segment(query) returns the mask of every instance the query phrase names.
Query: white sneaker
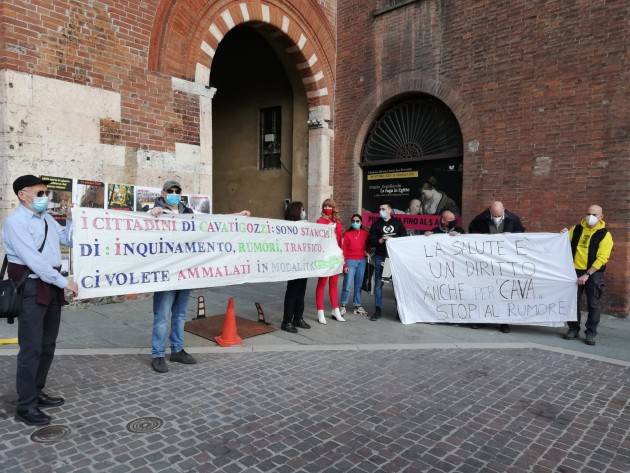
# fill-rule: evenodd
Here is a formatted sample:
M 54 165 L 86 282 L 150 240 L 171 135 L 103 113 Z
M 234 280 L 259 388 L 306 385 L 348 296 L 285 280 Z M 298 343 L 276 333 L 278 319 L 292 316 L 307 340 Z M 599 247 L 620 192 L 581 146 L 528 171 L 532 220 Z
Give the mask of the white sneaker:
M 346 305 L 341 305 L 339 309 L 340 309 L 340 315 L 344 316 L 347 312 Z
M 317 313 L 318 322 L 325 325 L 326 324 L 327 324 L 323 310 L 318 310 Z
M 346 321 L 345 317 L 344 319 L 340 312 L 340 310 L 337 306 L 337 308 L 334 308 L 331 314 L 331 316 L 335 319 L 340 322 L 346 322 Z
M 368 313 L 364 307 L 360 305 L 354 307 L 354 311 L 353 312 L 358 315 L 365 316 L 367 316 Z

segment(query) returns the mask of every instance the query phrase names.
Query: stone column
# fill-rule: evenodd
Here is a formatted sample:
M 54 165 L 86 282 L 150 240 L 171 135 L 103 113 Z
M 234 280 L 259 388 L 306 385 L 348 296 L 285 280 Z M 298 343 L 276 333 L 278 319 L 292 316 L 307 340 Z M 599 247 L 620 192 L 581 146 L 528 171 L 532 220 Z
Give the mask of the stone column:
M 172 86 L 173 90 L 177 90 L 192 95 L 197 95 L 199 98 L 199 111 L 200 115 L 199 126 L 199 137 L 200 141 L 199 150 L 199 166 L 197 175 L 194 181 L 194 193 L 204 194 L 209 196 L 212 210 L 212 163 L 213 153 L 212 148 L 213 144 L 212 137 L 212 100 L 216 92 L 216 88 L 203 86 L 199 83 L 172 77 Z
M 320 215 L 321 209 L 321 203 L 327 198 L 332 197 L 333 192 L 333 188 L 330 184 L 331 144 L 333 133 L 329 126 L 330 118 L 330 110 L 328 106 L 321 106 L 310 109 L 308 122 L 309 132 L 308 167 L 308 217 L 311 221 L 316 219 Z

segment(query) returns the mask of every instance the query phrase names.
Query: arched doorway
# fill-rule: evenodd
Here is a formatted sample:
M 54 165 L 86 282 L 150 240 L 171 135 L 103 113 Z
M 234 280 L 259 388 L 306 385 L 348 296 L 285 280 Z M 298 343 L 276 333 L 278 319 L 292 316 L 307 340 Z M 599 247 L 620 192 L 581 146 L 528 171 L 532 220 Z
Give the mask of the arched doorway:
M 375 212 L 380 202 L 389 201 L 398 213 L 423 214 L 437 214 L 444 210 L 451 210 L 459 216 L 462 202 L 463 140 L 461 129 L 455 116 L 448 106 L 434 96 L 419 93 L 403 95 L 389 102 L 371 126 L 363 145 L 360 164 L 363 170 L 362 189 L 362 209 Z
M 225 213 L 248 208 L 256 216 L 282 218 L 286 200 L 305 200 L 307 192 L 308 110 L 306 92 L 291 60 L 277 40 L 277 29 L 261 23 L 247 23 L 233 28 L 222 40 L 214 57 L 210 80 L 211 86 L 217 89 L 213 102 L 213 204 L 215 213 Z

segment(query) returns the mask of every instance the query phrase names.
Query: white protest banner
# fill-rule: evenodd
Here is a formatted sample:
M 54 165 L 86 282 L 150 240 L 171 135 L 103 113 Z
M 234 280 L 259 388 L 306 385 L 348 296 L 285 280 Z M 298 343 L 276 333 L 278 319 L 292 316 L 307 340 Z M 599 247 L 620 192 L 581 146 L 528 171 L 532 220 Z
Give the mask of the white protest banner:
M 520 234 L 471 235 L 452 236 L 441 234 L 390 239 L 387 244 L 399 314 L 403 325 L 417 322 L 558 325 L 565 321 L 577 320 L 577 287 L 568 234 L 524 233 Z
M 343 259 L 341 251 L 337 244 L 333 226 L 301 222 L 222 215 L 162 215 L 158 218 L 142 213 L 86 208 L 76 208 L 73 213 L 73 251 L 74 279 L 79 287 L 78 299 L 189 288 L 197 288 L 259 282 L 283 281 L 292 279 L 333 275 L 342 272 Z

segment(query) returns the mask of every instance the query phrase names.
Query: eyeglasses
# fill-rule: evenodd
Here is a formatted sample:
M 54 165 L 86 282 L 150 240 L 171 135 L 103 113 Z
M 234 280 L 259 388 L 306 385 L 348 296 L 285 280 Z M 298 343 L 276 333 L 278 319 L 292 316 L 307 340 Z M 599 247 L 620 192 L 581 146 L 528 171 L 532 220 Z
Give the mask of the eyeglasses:
M 39 198 L 46 196 L 50 197 L 52 195 L 52 191 L 50 190 L 39 190 L 35 195 L 35 197 L 41 197 Z
M 171 194 L 175 193 L 176 194 L 181 194 L 181 189 L 174 188 L 167 190 L 167 193 Z
M 355 219 L 354 220 L 353 218 L 352 223 L 361 223 L 361 220 Z

